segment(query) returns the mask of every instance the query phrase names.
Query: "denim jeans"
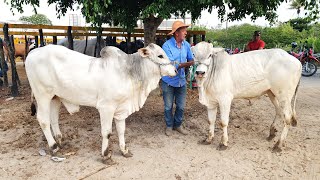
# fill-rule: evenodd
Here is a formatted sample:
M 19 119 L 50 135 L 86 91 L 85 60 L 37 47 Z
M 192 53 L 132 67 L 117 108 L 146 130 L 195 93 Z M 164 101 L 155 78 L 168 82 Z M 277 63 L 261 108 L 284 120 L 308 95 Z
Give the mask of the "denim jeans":
M 162 85 L 161 85 L 163 93 L 164 107 L 164 112 L 166 124 L 167 127 L 176 128 L 181 126 L 183 119 L 184 109 L 186 101 L 186 94 L 187 90 L 186 85 L 185 85 L 181 87 L 173 87 L 167 84 L 166 82 L 162 81 Z M 176 105 L 176 109 L 174 115 L 173 114 L 173 105 L 174 101 Z

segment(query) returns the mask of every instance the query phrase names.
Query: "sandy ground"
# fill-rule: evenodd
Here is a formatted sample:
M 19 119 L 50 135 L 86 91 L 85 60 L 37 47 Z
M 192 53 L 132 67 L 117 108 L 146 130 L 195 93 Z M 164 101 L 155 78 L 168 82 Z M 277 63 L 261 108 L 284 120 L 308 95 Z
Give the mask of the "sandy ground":
M 42 149 L 48 150 L 46 142 L 42 140 L 42 133 L 39 125 L 35 117 L 30 116 L 30 91 L 23 66 L 19 65 L 18 70 L 22 83 L 19 97 L 9 101 L 3 101 L 9 97 L 10 92 L 7 88 L 0 91 L 0 179 L 149 179 L 287 179 L 320 179 L 320 130 L 319 125 L 320 113 L 318 109 L 320 105 L 320 77 L 316 76 L 302 79 L 297 102 L 297 112 L 299 117 L 298 126 L 289 130 L 286 146 L 281 153 L 272 153 L 271 149 L 278 137 L 269 143 L 266 139 L 275 113 L 273 106 L 268 98 L 264 96 L 253 102 L 252 106 L 245 100 L 234 100 L 230 116 L 231 120 L 229 127 L 229 149 L 222 151 L 217 150 L 222 133 L 222 129 L 217 129 L 216 136 L 212 145 L 201 145 L 197 143 L 204 138 L 208 129 L 206 108 L 198 102 L 197 90 L 188 90 L 188 95 L 184 126 L 190 132 L 186 137 L 176 133 L 171 137 L 165 136 L 164 131 L 165 125 L 164 121 L 162 97 L 154 93 L 149 97 L 145 105 L 140 111 L 133 114 L 126 120 L 126 142 L 134 155 L 131 159 L 122 157 L 119 150 L 116 132 L 112 137 L 114 148 L 113 158 L 118 164 L 109 167 L 102 164 L 100 155 L 101 141 L 99 116 L 96 108 L 82 107 L 80 112 L 71 117 L 63 107 L 60 116 L 60 126 L 67 145 L 63 152 L 67 158 L 64 162 L 54 162 L 50 159 L 50 155 L 40 156 L 38 152 Z M 282 130 L 282 122 L 277 122 L 277 129 Z

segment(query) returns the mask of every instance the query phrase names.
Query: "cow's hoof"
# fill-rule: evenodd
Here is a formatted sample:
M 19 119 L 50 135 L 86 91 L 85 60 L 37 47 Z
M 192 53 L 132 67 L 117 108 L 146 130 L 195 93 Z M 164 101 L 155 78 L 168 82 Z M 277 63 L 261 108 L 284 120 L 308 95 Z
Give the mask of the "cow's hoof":
M 51 151 L 51 155 L 54 156 L 56 156 L 60 149 L 57 143 L 55 143 L 51 148 L 50 146 Z
M 126 153 L 122 153 L 123 156 L 127 158 L 129 158 L 133 156 L 133 155 L 129 149 Z
M 267 137 L 267 141 L 271 141 L 276 135 L 271 135 L 271 134 Z
M 220 151 L 223 151 L 227 149 L 229 147 L 223 144 L 220 144 L 218 147 L 219 152 Z
M 54 137 L 54 138 L 56 142 L 58 147 L 62 149 L 63 147 L 62 139 L 62 135 L 58 135 Z
M 111 157 L 104 157 L 102 160 L 103 164 L 109 165 L 109 166 L 117 164 L 116 160 L 115 162 Z
M 212 139 L 210 142 L 207 138 L 201 141 L 199 141 L 199 144 L 206 145 L 210 145 L 212 143 Z

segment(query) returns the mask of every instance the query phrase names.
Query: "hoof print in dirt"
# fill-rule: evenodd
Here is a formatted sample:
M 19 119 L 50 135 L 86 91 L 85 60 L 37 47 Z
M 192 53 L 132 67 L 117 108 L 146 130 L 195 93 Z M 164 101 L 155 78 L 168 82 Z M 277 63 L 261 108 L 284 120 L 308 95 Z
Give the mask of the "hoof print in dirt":
M 272 150 L 272 152 L 277 153 L 278 152 L 282 152 L 282 149 L 280 147 L 276 146 L 274 146 Z
M 268 142 L 269 141 L 274 140 L 272 139 L 276 136 L 275 135 L 271 135 L 266 138 Z
M 207 138 L 206 139 L 199 141 L 198 144 L 204 145 L 208 145 L 212 144 L 212 141 L 208 141 Z
M 110 165 L 110 166 L 113 165 L 117 164 L 117 162 L 110 158 L 103 158 L 102 161 L 103 164 Z

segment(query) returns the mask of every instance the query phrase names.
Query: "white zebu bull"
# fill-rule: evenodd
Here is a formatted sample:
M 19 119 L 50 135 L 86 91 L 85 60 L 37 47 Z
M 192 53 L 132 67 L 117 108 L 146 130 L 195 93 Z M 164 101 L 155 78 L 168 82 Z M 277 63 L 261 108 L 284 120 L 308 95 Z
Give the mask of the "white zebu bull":
M 125 119 L 134 112 L 139 110 L 144 104 L 150 92 L 157 87 L 159 81 L 162 76 L 176 76 L 176 71 L 163 50 L 155 44 L 151 44 L 145 48 L 141 48 L 137 53 L 129 55 L 126 54 L 116 47 L 105 47 L 101 52 L 101 58 L 94 58 L 68 49 L 62 46 L 56 45 L 50 45 L 33 50 L 27 58 L 25 67 L 27 75 L 32 91 L 37 102 L 37 118 L 53 154 L 57 152 L 61 144 L 62 135 L 58 123 L 59 110 L 62 102 L 70 114 L 79 111 L 79 105 L 96 107 L 100 114 L 102 139 L 102 154 L 106 163 L 112 163 L 111 157 L 112 151 L 108 146 L 108 142 L 112 129 L 112 122 L 114 118 L 118 134 L 120 150 L 125 157 L 129 157 L 132 155 L 125 146 L 124 131 L 125 133 Z M 53 134 L 51 134 L 50 127 L 52 128 Z
M 90 56 L 94 56 L 95 48 L 97 40 L 97 38 L 94 38 L 87 41 L 87 48 L 86 45 L 86 40 L 73 40 L 73 50 Z M 61 45 L 67 47 L 68 47 L 68 38 L 66 38 L 59 40 L 57 43 L 57 45 Z M 100 39 L 101 50 L 102 49 L 106 46 L 105 44 L 105 41 L 102 39 Z M 98 54 L 99 53 L 96 53 L 96 57 Z
M 213 48 L 212 44 L 201 42 L 192 49 L 195 56 L 195 62 L 199 64 L 196 71 L 196 77 L 199 88 L 199 100 L 203 105 L 207 106 L 209 123 L 210 127 L 208 136 L 204 143 L 209 145 L 212 141 L 214 136 L 214 131 L 217 109 L 219 105 L 221 116 L 221 123 L 223 131 L 223 136 L 221 140 L 220 149 L 226 149 L 228 144 L 228 138 L 227 129 L 229 121 L 229 114 L 232 100 L 236 98 L 243 98 L 248 99 L 267 94 L 274 105 L 276 109 L 276 116 L 270 128 L 270 135 L 267 140 L 274 139 L 276 130 L 275 125 L 276 118 L 284 120 L 284 128 L 280 138 L 272 150 L 280 151 L 288 132 L 290 124 L 296 127 L 297 121 L 295 107 L 297 91 L 301 75 L 301 63 L 286 52 L 280 49 L 270 49 L 255 51 L 234 55 L 229 55 L 223 50 Z

